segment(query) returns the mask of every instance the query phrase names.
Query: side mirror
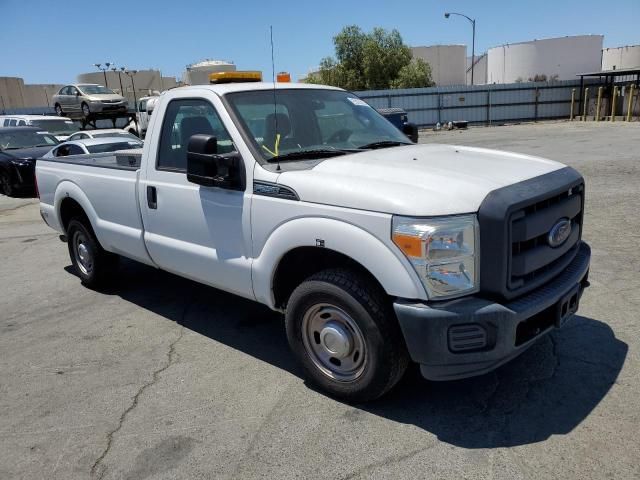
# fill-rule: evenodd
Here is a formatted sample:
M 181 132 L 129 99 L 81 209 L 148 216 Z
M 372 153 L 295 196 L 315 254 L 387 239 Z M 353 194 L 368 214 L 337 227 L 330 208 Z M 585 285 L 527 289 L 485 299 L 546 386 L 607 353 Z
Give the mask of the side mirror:
M 75 95 L 78 97 L 82 94 L 78 91 L 77 90 Z
M 187 180 L 193 183 L 209 187 L 215 187 L 239 190 L 244 190 L 244 174 L 242 162 L 239 153 L 217 154 L 217 137 L 209 135 L 198 134 L 190 137 L 187 152 Z
M 407 122 L 403 124 L 402 132 L 413 142 L 416 143 L 418 142 L 418 128 L 416 124 L 408 122 Z

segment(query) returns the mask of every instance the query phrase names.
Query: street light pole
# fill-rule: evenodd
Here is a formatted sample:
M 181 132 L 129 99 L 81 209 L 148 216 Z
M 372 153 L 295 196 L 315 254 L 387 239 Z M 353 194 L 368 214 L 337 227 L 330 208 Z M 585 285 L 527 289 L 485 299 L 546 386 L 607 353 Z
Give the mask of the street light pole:
M 476 23 L 475 19 L 472 19 L 466 15 L 459 13 L 452 12 L 448 12 L 443 15 L 448 19 L 452 15 L 460 16 L 466 18 L 472 25 L 472 52 L 471 75 L 471 85 L 474 85 L 474 76 L 475 54 L 475 29 Z
M 136 112 L 137 112 L 137 99 L 135 89 L 134 77 L 137 72 L 137 70 L 126 70 L 123 66 L 124 72 L 125 74 L 130 77 L 132 84 L 134 100 L 134 104 Z
M 105 87 L 109 88 L 108 87 L 108 84 L 107 79 L 106 72 L 109 68 L 111 64 L 110 62 L 106 62 L 104 68 L 100 67 L 103 65 L 101 63 L 97 63 L 93 65 L 103 72 L 104 76 L 105 83 Z
M 117 70 L 119 79 L 120 87 L 121 87 L 120 90 L 122 96 L 124 94 L 123 89 L 121 76 L 121 72 L 117 69 L 118 68 L 114 66 L 110 69 L 115 73 Z

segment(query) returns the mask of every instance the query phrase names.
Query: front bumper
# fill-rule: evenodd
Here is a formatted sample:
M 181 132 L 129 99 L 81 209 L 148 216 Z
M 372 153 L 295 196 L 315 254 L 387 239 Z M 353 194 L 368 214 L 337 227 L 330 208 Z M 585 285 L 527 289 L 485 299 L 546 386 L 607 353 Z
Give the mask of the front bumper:
M 504 304 L 474 296 L 445 302 L 419 303 L 398 300 L 393 304 L 412 360 L 420 365 L 422 375 L 429 380 L 450 380 L 480 375 L 494 369 L 523 352 L 539 338 L 554 328 L 561 326 L 576 312 L 581 295 L 586 286 L 590 262 L 590 247 L 582 241 L 575 258 L 561 274 L 543 286 L 523 296 Z

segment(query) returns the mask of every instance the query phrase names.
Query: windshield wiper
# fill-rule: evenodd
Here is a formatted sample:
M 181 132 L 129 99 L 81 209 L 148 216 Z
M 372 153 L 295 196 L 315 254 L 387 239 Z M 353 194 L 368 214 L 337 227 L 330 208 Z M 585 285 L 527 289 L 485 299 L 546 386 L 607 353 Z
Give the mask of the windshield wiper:
M 303 150 L 295 151 L 273 157 L 267 160 L 274 163 L 281 161 L 304 159 L 311 159 L 328 158 L 347 154 L 353 152 L 353 150 L 325 149 L 311 149 L 307 150 Z
M 409 145 L 413 144 L 408 142 L 394 141 L 377 141 L 379 142 L 374 142 L 357 147 L 362 150 L 367 149 L 375 149 L 393 147 L 398 146 Z

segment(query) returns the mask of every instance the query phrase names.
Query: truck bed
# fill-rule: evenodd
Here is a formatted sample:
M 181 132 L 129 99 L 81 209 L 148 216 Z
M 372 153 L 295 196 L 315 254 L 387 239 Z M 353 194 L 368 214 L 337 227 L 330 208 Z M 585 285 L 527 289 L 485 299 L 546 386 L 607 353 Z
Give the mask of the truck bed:
M 45 218 L 52 227 L 64 234 L 63 226 L 51 224 L 60 216 L 56 214 L 65 198 L 73 192 L 87 215 L 101 244 L 106 250 L 126 256 L 148 264 L 153 264 L 147 253 L 143 239 L 143 227 L 138 197 L 138 180 L 142 149 L 136 149 L 100 154 L 77 155 L 52 159 L 41 159 L 37 161 L 38 185 L 43 213 L 51 212 Z

